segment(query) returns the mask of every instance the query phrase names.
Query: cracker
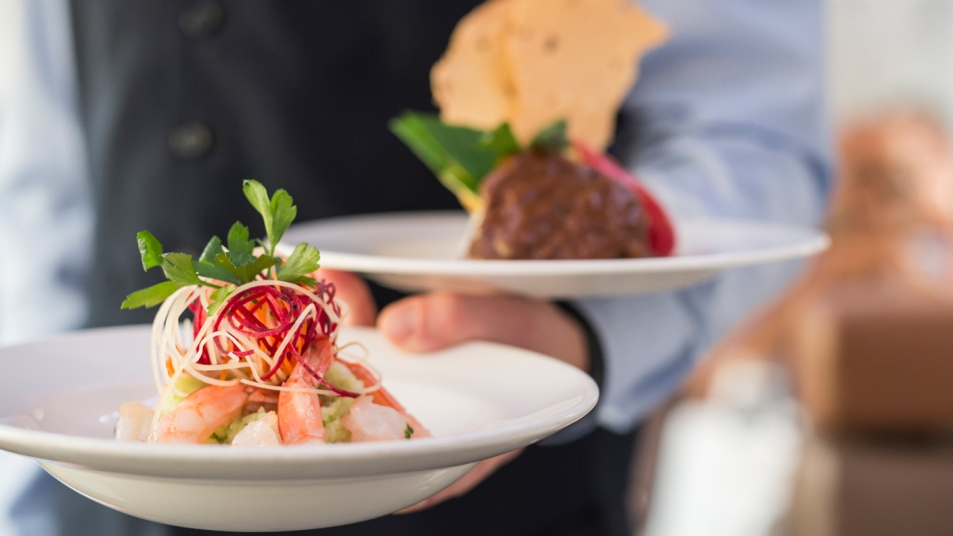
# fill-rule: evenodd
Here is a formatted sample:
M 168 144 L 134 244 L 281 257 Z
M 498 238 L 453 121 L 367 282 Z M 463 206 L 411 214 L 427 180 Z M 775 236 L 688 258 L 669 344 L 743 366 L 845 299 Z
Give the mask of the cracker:
M 441 119 L 448 124 L 458 124 L 480 129 L 492 129 L 508 119 L 514 106 L 514 95 L 503 55 L 503 37 L 509 18 L 509 7 L 514 0 L 490 0 L 475 9 L 460 21 L 453 34 L 446 53 L 434 66 L 431 72 L 431 83 L 434 100 L 441 109 Z
M 666 39 L 667 28 L 627 0 L 517 0 L 509 8 L 510 21 L 503 43 L 508 67 L 517 98 L 510 117 L 516 137 L 524 142 L 555 120 L 567 119 L 570 137 L 601 150 L 608 145 L 614 132 L 616 112 L 636 79 L 640 56 Z
M 444 122 L 489 130 L 508 120 L 518 140 L 526 144 L 542 129 L 560 119 L 567 119 L 570 137 L 601 151 L 608 145 L 614 132 L 616 112 L 636 79 L 639 61 L 642 55 L 665 40 L 668 32 L 665 26 L 628 0 L 490 0 L 466 16 L 456 27 L 446 54 L 434 67 L 431 74 L 432 89 Z

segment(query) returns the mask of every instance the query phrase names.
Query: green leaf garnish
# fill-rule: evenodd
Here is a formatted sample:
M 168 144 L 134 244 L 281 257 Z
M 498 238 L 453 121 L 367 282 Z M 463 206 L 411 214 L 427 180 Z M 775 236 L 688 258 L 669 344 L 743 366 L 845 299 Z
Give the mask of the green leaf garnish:
M 221 241 L 218 236 L 213 236 L 204 249 L 200 257 L 200 262 L 206 262 L 208 263 L 213 261 L 217 255 L 224 252 Z
M 238 285 L 242 282 L 231 272 L 219 264 L 214 259 L 210 262 L 206 261 L 193 262 L 193 266 L 197 274 L 201 277 L 223 281 Z
M 164 256 L 164 260 L 162 264 L 162 268 L 167 278 L 171 281 L 179 283 L 183 285 L 199 285 L 207 283 L 200 280 L 193 265 L 191 255 L 183 253 L 169 253 Z
M 473 192 L 477 192 L 480 179 L 493 169 L 499 155 L 491 148 L 480 143 L 484 136 L 484 132 L 464 127 L 445 125 L 436 115 L 408 112 L 390 122 L 390 129 L 403 141 L 438 175 L 448 175 Z
M 163 247 L 159 241 L 148 231 L 142 231 L 137 234 L 137 242 L 141 257 L 143 267 L 145 271 L 162 264 Z
M 239 267 L 244 266 L 253 262 L 254 258 L 252 254 L 255 246 L 255 242 L 249 239 L 249 228 L 237 221 L 229 231 L 228 238 L 228 247 L 229 251 L 227 255 L 233 265 Z
M 456 195 L 465 208 L 472 211 L 482 206 L 479 188 L 484 178 L 505 158 L 522 150 L 508 123 L 504 123 L 492 130 L 482 131 L 465 127 L 443 124 L 437 115 L 408 111 L 390 121 L 389 128 L 399 138 L 428 166 L 445 186 Z M 542 150 L 560 152 L 568 148 L 569 144 L 566 134 L 566 121 L 560 119 L 544 129 L 532 140 L 531 147 Z
M 265 188 L 258 181 L 248 180 L 243 183 L 243 190 L 248 200 L 262 216 L 265 226 L 268 239 L 268 253 L 273 256 L 275 247 L 295 218 L 298 210 L 293 204 L 293 198 L 283 189 L 276 190 L 270 199 Z
M 479 190 L 480 182 L 496 165 L 503 155 L 497 152 L 498 144 L 485 142 L 485 132 L 464 127 L 444 125 L 436 115 L 411 112 L 409 111 L 390 121 L 389 128 L 399 138 L 433 171 L 440 181 L 460 199 L 461 203 L 468 208 L 474 208 L 480 205 Z
M 270 200 L 266 189 L 260 182 L 253 180 L 245 180 L 243 183 L 243 192 L 253 207 L 265 218 L 267 218 L 266 214 L 270 213 Z
M 284 189 L 279 189 L 272 195 L 271 208 L 272 216 L 270 225 L 266 222 L 266 226 L 269 243 L 272 253 L 284 234 L 296 217 L 297 213 L 297 209 L 293 202 L 292 198 Z
M 238 280 L 238 284 L 245 284 L 252 281 L 263 271 L 268 269 L 277 264 L 277 259 L 266 254 L 256 258 L 252 257 L 253 261 L 237 267 L 232 261 L 230 255 L 224 254 L 219 254 L 215 259 L 217 263 L 235 276 Z
M 213 315 L 224 303 L 231 294 L 236 290 L 236 286 L 232 285 L 226 285 L 213 292 L 210 298 L 210 303 L 206 313 L 210 316 Z
M 141 307 L 152 307 L 161 303 L 179 289 L 186 285 L 172 281 L 166 281 L 132 293 L 128 295 L 121 305 L 121 309 L 133 309 Z
M 542 130 L 536 135 L 531 143 L 531 147 L 556 152 L 560 152 L 568 148 L 569 144 L 567 136 L 567 124 L 565 120 L 560 120 L 553 123 Z
M 411 439 L 412 436 L 414 432 L 414 429 L 408 424 L 407 423 L 404 433 L 405 439 Z
M 197 261 L 192 255 L 183 253 L 164 253 L 161 243 L 148 231 L 138 232 L 137 241 L 144 270 L 160 266 L 168 280 L 130 294 L 122 304 L 122 308 L 152 307 L 162 302 L 180 288 L 197 285 L 213 288 L 207 314 L 214 314 L 240 286 L 259 279 L 272 278 L 299 284 L 314 285 L 318 283 L 308 275 L 319 268 L 320 251 L 304 243 L 300 244 L 286 262 L 282 263 L 273 253 L 276 245 L 296 217 L 297 210 L 290 195 L 285 190 L 277 190 L 271 197 L 258 181 L 244 181 L 243 192 L 262 217 L 266 226 L 267 242 L 259 238 L 251 238 L 248 227 L 237 221 L 227 233 L 227 250 L 218 236 L 212 236 Z M 255 249 L 259 245 L 268 253 L 256 256 Z
M 508 123 L 504 123 L 495 129 L 495 130 L 484 132 L 480 141 L 481 146 L 493 150 L 500 158 L 520 152 L 520 147 Z
M 307 243 L 300 243 L 282 266 L 277 270 L 277 279 L 285 281 L 299 283 L 315 284 L 316 280 L 307 276 L 319 268 L 320 253 L 318 249 L 308 245 Z
M 243 281 L 243 284 L 253 281 L 260 273 L 278 264 L 278 259 L 274 257 L 266 255 L 263 255 L 256 258 L 253 263 L 242 268 L 246 268 L 246 276 Z

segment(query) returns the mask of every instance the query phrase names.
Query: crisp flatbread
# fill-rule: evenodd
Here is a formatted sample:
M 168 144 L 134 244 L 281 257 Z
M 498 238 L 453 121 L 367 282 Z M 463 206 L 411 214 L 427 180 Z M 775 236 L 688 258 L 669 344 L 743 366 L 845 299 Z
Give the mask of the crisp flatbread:
M 432 89 L 444 122 L 484 129 L 492 128 L 508 120 L 518 140 L 526 144 L 542 129 L 560 119 L 567 119 L 570 137 L 602 151 L 609 144 L 614 130 L 616 112 L 635 80 L 642 55 L 665 40 L 669 32 L 665 26 L 629 0 L 491 0 L 473 11 L 457 25 L 446 53 L 432 70 Z
M 503 44 L 514 86 L 519 97 L 515 108 L 511 112 L 513 130 L 519 139 L 528 139 L 557 119 L 567 119 L 570 138 L 580 140 L 593 147 L 603 149 L 611 140 L 618 108 L 636 79 L 639 60 L 644 53 L 664 40 L 668 32 L 663 26 L 627 0 L 519 0 L 511 5 L 509 33 Z
M 481 129 L 490 129 L 509 119 L 514 103 L 515 96 L 503 54 L 503 36 L 509 17 L 509 7 L 513 0 L 490 0 L 476 8 L 459 22 L 453 33 L 447 52 L 431 71 L 431 85 L 434 99 L 441 109 L 441 119 L 448 124 L 465 125 Z

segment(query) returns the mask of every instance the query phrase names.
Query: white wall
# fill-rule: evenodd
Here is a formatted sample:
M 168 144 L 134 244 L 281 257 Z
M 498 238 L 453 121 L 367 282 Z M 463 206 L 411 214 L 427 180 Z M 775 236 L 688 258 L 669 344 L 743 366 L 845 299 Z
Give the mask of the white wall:
M 20 0 L 0 0 L 0 118 L 8 100 L 9 90 L 15 54 L 14 49 L 15 43 L 19 43 L 21 7 Z
M 917 104 L 937 113 L 949 127 L 953 127 L 953 0 L 827 0 L 830 100 L 833 112 L 841 119 L 888 107 Z

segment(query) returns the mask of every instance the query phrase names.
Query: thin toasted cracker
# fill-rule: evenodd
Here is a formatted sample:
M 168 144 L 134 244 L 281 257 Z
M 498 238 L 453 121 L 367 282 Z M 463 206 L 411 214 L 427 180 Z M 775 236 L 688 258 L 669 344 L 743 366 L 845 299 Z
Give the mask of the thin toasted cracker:
M 504 59 L 503 36 L 509 21 L 509 9 L 514 0 L 490 0 L 476 8 L 458 23 L 445 54 L 433 67 L 431 73 L 431 84 L 434 99 L 441 111 L 441 119 L 448 124 L 458 124 L 480 129 L 494 128 L 508 119 L 513 108 L 515 96 Z
M 510 114 L 511 125 L 518 139 L 525 142 L 556 119 L 567 119 L 569 137 L 583 142 L 596 149 L 604 149 L 612 139 L 616 112 L 635 81 L 641 56 L 665 40 L 669 32 L 664 25 L 628 0 L 515 0 L 509 6 L 509 21 L 502 41 L 508 69 L 517 97 Z
M 518 140 L 526 144 L 542 129 L 560 119 L 567 119 L 570 137 L 597 149 L 604 149 L 610 141 L 615 127 L 615 113 L 636 79 L 640 57 L 648 50 L 662 43 L 669 33 L 666 27 L 629 0 L 489 0 L 462 19 L 455 30 L 447 51 L 431 72 L 432 89 L 444 122 L 482 129 L 494 128 L 504 121 L 509 121 Z

